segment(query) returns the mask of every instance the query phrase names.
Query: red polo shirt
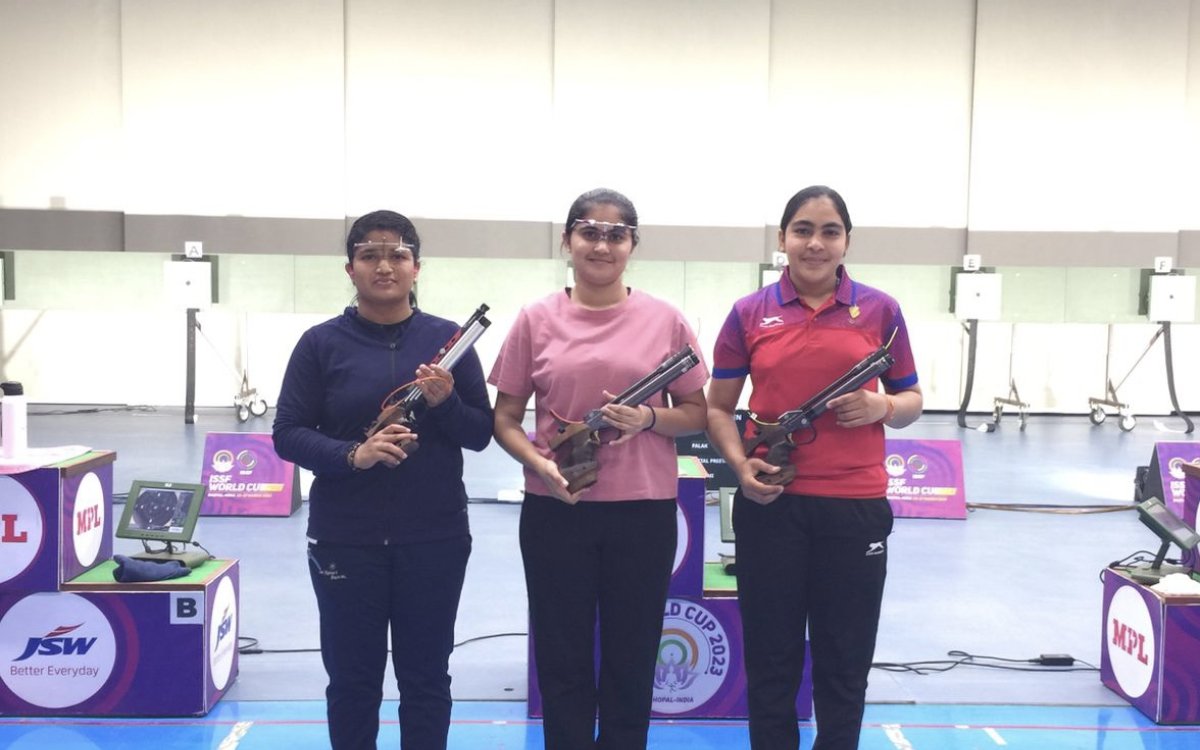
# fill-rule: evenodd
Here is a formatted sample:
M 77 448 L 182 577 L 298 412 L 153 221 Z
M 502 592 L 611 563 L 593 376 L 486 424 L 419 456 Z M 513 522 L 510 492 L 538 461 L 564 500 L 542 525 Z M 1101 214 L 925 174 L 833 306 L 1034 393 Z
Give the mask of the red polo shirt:
M 839 281 L 834 296 L 815 311 L 800 299 L 785 269 L 778 283 L 759 290 L 736 302 L 717 337 L 713 359 L 713 379 L 750 377 L 752 387 L 748 408 L 761 420 L 775 422 L 782 413 L 794 409 L 834 382 L 855 364 L 893 337 L 889 351 L 896 361 L 880 380 L 888 393 L 912 388 L 918 381 L 906 326 L 898 303 L 884 292 L 853 281 L 843 267 L 838 267 Z M 886 495 L 887 477 L 884 467 L 884 431 L 882 422 L 850 429 L 837 426 L 835 413 L 827 411 L 814 422 L 815 433 L 804 429 L 793 436 L 797 445 L 790 458 L 798 473 L 786 489 L 788 493 L 851 498 L 877 498 Z M 877 389 L 875 379 L 863 387 Z

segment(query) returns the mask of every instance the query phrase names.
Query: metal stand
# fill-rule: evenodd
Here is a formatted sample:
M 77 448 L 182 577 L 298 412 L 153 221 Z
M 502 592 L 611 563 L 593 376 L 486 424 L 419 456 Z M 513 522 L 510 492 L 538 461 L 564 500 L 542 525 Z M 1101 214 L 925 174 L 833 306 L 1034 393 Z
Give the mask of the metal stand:
M 1005 406 L 1017 407 L 1021 431 L 1025 429 L 1029 404 L 1021 400 L 1014 380 L 1010 378 L 1010 387 L 1007 397 L 997 397 L 993 399 L 993 420 L 971 428 L 990 433 L 995 431 L 1001 420 Z M 960 428 L 968 428 L 966 421 L 966 413 L 972 395 L 979 320 L 971 319 L 963 326 L 968 336 L 968 356 L 966 380 L 963 398 L 958 411 L 957 421 Z M 1012 368 L 1012 350 L 1010 346 L 1010 375 Z
M 1004 406 L 1012 406 L 1018 408 L 1019 430 L 1025 430 L 1027 419 L 1027 412 L 1030 405 L 1020 399 L 1014 380 L 1010 379 L 1010 385 L 1009 392 L 1007 397 L 998 397 L 994 398 L 994 424 L 997 425 L 1001 422 Z
M 186 351 L 186 376 L 185 397 L 184 420 L 185 424 L 195 424 L 195 388 L 196 354 L 195 350 L 196 332 L 199 328 L 197 317 L 198 308 L 188 308 L 186 312 L 187 318 Z
M 1136 419 L 1131 412 L 1130 405 L 1121 401 L 1117 392 L 1140 363 L 1163 332 L 1161 326 L 1156 332 L 1145 349 L 1119 383 L 1114 387 L 1108 370 L 1109 362 L 1106 356 L 1106 394 L 1105 398 L 1088 397 L 1089 419 L 1093 425 L 1100 425 L 1106 420 L 1108 415 L 1105 409 L 1115 409 L 1120 418 L 1118 424 L 1120 430 L 1127 432 L 1132 430 L 1136 425 Z M 1111 355 L 1112 349 L 1112 324 L 1108 328 L 1108 350 Z
M 1142 361 L 1159 338 L 1163 338 L 1168 392 L 1173 410 L 1172 414 L 1181 418 L 1185 424 L 1184 434 L 1190 434 L 1195 429 L 1192 421 L 1179 405 L 1174 383 L 1170 322 L 1162 322 L 1142 353 L 1118 384 L 1114 387 L 1106 372 L 1106 398 L 1088 398 L 1089 418 L 1093 425 L 1100 425 L 1105 421 L 1108 415 L 1104 408 L 1116 409 L 1120 417 L 1119 428 L 1123 431 L 1131 431 L 1136 425 L 1136 419 L 1131 413 L 1129 404 L 1120 401 L 1117 392 Z M 1109 332 L 1109 348 L 1111 352 L 1112 329 L 1110 325 Z
M 248 369 L 244 367 L 240 372 L 222 356 L 220 351 L 212 341 L 200 331 L 202 336 L 211 348 L 215 356 L 233 370 L 235 377 L 240 377 L 240 385 L 238 393 L 234 397 L 234 404 L 239 422 L 247 422 L 251 415 L 259 418 L 268 412 L 268 405 L 265 399 L 258 394 L 257 389 L 251 386 L 248 375 Z M 248 358 L 248 354 L 243 350 L 242 357 L 244 363 Z M 200 330 L 198 322 L 195 329 Z

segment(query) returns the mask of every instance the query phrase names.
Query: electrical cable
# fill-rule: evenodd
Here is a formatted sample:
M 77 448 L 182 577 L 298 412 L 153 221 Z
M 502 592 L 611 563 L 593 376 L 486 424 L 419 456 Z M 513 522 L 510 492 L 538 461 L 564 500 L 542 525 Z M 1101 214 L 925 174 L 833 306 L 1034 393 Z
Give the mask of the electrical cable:
M 239 654 L 276 654 L 299 653 L 320 653 L 320 648 L 316 647 L 289 649 L 264 649 L 260 647 L 258 639 L 250 636 L 238 636 L 239 643 L 238 650 Z M 505 632 L 477 636 L 455 643 L 452 648 L 457 648 L 472 643 L 490 639 L 506 637 L 526 637 L 528 632 Z M 241 641 L 248 641 L 244 646 Z M 389 648 L 388 653 L 392 653 Z
M 1012 671 L 1035 672 L 1066 672 L 1099 671 L 1098 667 L 1066 654 L 1044 654 L 1031 659 L 1019 659 L 971 654 L 960 650 L 951 650 L 946 655 L 954 658 L 943 660 L 931 660 L 900 663 L 878 662 L 871 664 L 872 668 L 893 672 L 906 672 L 923 676 L 945 672 L 960 666 L 968 666 Z
M 74 409 L 68 409 L 41 411 L 30 411 L 28 416 L 56 416 L 90 414 L 108 412 L 132 412 L 157 413 L 157 408 L 147 405 L 120 405 L 122 406 L 100 407 L 89 407 Z
M 1096 505 L 1086 506 L 1043 504 L 968 503 L 967 503 L 966 507 L 970 510 L 983 509 L 1016 512 L 1042 513 L 1064 515 L 1081 515 L 1133 511 L 1137 510 L 1136 505 Z

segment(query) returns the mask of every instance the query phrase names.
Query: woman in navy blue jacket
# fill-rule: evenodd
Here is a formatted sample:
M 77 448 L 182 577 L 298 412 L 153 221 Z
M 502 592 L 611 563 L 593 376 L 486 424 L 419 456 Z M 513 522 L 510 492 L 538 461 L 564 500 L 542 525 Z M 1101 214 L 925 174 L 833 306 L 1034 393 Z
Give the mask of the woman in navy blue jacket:
M 401 748 L 445 748 L 451 707 L 448 661 L 453 645 L 454 625 L 471 544 L 461 449 L 482 450 L 491 439 L 493 416 L 479 359 L 472 349 L 450 370 L 428 364 L 459 328 L 456 324 L 417 309 L 412 288 L 420 270 L 420 240 L 411 220 L 391 211 L 375 211 L 356 220 L 348 235 L 346 271 L 357 291 L 357 304 L 303 334 L 291 356 L 281 389 L 274 426 L 274 445 L 279 456 L 311 470 L 315 476 L 309 495 L 308 558 L 319 611 L 322 659 L 330 680 L 326 692 L 330 738 L 334 749 L 375 748 L 391 627 L 392 661 L 400 693 Z M 390 392 L 416 379 L 428 406 L 415 428 L 393 423 L 367 437 L 366 432 Z M 419 436 L 419 450 L 405 450 Z

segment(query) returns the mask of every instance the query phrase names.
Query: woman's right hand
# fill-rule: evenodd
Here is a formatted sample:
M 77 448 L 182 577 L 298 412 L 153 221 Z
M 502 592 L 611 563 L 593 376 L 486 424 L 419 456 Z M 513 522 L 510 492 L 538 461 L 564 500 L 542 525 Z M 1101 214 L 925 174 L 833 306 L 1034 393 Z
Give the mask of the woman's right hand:
M 761 473 L 775 474 L 780 468 L 755 457 L 749 457 L 740 468 L 739 481 L 743 494 L 749 499 L 757 503 L 764 505 L 771 503 L 783 492 L 784 487 L 780 485 L 769 485 L 759 481 L 756 476 Z
M 418 435 L 405 425 L 390 424 L 373 434 L 359 446 L 354 455 L 354 466 L 361 470 L 369 469 L 379 462 L 392 469 L 408 457 L 403 446 L 418 439 Z
M 575 505 L 586 490 L 586 488 L 572 494 L 568 489 L 569 482 L 561 474 L 555 461 L 549 458 L 540 457 L 540 462 L 535 469 L 552 495 L 566 503 Z

